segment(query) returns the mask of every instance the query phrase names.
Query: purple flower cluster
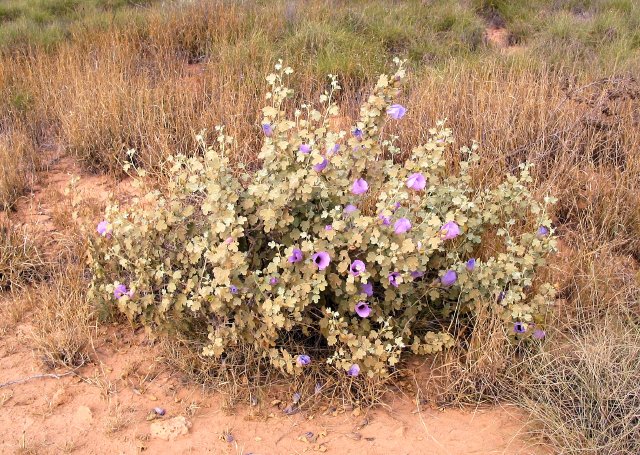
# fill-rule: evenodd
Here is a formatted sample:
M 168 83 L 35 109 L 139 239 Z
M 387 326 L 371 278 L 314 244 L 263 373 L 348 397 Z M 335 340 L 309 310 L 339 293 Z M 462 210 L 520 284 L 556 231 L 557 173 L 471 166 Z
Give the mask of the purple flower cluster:
M 122 284 L 119 284 L 115 286 L 114 291 L 114 296 L 116 299 L 120 299 L 125 296 L 129 297 L 129 298 L 133 297 L 133 291 L 128 289 L 126 285 Z

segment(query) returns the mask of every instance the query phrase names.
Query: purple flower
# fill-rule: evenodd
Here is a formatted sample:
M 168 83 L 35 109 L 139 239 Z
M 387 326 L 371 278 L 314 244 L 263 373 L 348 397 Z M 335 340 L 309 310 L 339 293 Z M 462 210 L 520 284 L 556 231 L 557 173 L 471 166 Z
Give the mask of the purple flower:
M 401 207 L 401 203 L 399 202 L 395 202 L 392 209 L 392 213 L 394 213 Z
M 164 416 L 166 412 L 166 410 L 162 408 L 158 407 L 154 407 L 156 408 L 153 408 L 153 411 L 156 415 L 160 416 Z
M 361 129 L 357 128 L 353 130 L 353 136 L 360 141 L 363 139 L 363 132 Z
M 382 224 L 386 226 L 390 226 L 391 224 L 391 219 L 383 214 L 380 214 L 378 218 L 381 220 L 382 220 Z
M 361 292 L 369 297 L 373 296 L 373 284 L 369 282 L 365 283 L 362 283 L 361 286 Z
M 288 262 L 292 263 L 296 263 L 302 261 L 304 256 L 301 250 L 297 248 L 294 248 L 291 255 L 288 258 Z
M 445 287 L 449 287 L 453 285 L 457 280 L 457 273 L 453 270 L 449 270 L 440 278 L 441 284 Z
M 506 292 L 505 291 L 501 291 L 498 295 L 497 299 L 497 303 L 499 303 L 503 301 L 506 296 Z
M 476 259 L 474 258 L 470 258 L 466 263 L 466 269 L 470 272 L 474 270 L 476 263 Z
M 331 260 L 329 255 L 326 251 L 322 251 L 314 254 L 312 257 L 313 262 L 316 264 L 319 270 L 324 270 L 329 264 Z
M 371 311 L 371 309 L 367 303 L 365 302 L 360 302 L 355 306 L 355 310 L 356 314 L 362 318 L 366 318 L 370 315 Z
M 309 154 L 311 151 L 311 146 L 303 143 L 303 144 L 300 145 L 299 150 L 301 153 L 305 154 Z
M 400 273 L 396 272 L 393 272 L 388 275 L 388 277 L 389 283 L 393 286 L 397 288 L 399 285 L 398 281 L 397 283 L 397 278 L 400 277 Z
M 424 272 L 418 271 L 413 271 L 412 273 L 411 271 L 411 276 L 414 280 L 420 278 L 424 276 Z
M 277 277 L 271 277 L 269 280 L 269 284 L 272 285 L 276 285 L 279 281 Z
M 549 233 L 549 229 L 548 228 L 544 226 L 540 226 L 538 230 L 537 231 L 536 235 L 538 238 L 542 238 L 546 237 Z
M 325 158 L 323 158 L 323 161 L 313 166 L 313 170 L 317 171 L 315 172 L 320 172 L 326 168 L 328 164 L 328 160 Z
M 335 154 L 339 151 L 340 147 L 340 145 L 339 144 L 335 144 L 332 148 L 327 150 L 327 152 L 331 155 Z
M 387 114 L 392 118 L 396 120 L 398 120 L 402 118 L 406 113 L 406 108 L 399 104 L 392 104 L 387 110 Z
M 453 239 L 458 236 L 461 232 L 458 224 L 453 221 L 449 221 L 441 227 L 440 232 L 444 240 L 448 240 Z
M 303 366 L 309 365 L 311 363 L 311 359 L 310 356 L 306 355 L 300 355 L 297 357 L 297 361 L 298 365 Z
M 118 284 L 114 289 L 114 296 L 117 300 L 127 295 L 130 299 L 133 295 L 133 291 L 127 289 L 126 285 L 122 284 Z
M 361 178 L 356 180 L 353 184 L 352 189 L 352 193 L 358 195 L 364 194 L 368 189 L 368 183 L 363 179 Z
M 330 224 L 325 226 L 325 231 L 329 231 L 333 230 L 333 226 Z
M 358 364 L 354 364 L 348 369 L 347 373 L 349 376 L 356 377 L 358 376 L 360 372 L 360 368 Z
M 107 238 L 111 236 L 111 230 L 107 221 L 103 219 L 97 226 L 97 232 L 102 236 Z
M 364 262 L 360 260 L 356 260 L 354 261 L 353 261 L 350 267 L 350 273 L 354 276 L 358 276 L 358 275 L 366 270 L 366 267 Z
M 546 333 L 544 330 L 540 329 L 536 329 L 533 333 L 532 335 L 534 339 L 540 340 L 546 337 Z
M 273 133 L 273 130 L 271 124 L 265 123 L 266 124 L 262 124 L 262 130 L 265 136 L 267 137 L 271 137 Z
M 238 292 L 238 288 L 234 285 L 230 285 L 232 286 L 229 286 L 230 291 L 232 294 L 236 294 Z
M 394 224 L 394 230 L 396 234 L 403 234 L 407 232 L 411 229 L 412 226 L 410 222 L 407 218 L 399 218 Z
M 414 173 L 409 176 L 406 182 L 407 187 L 416 191 L 422 191 L 426 186 L 426 180 L 424 176 L 420 173 Z
M 358 210 L 356 206 L 351 204 L 349 204 L 344 208 L 344 212 L 347 214 L 350 214 L 357 210 Z
M 513 328 L 514 332 L 520 334 L 525 332 L 526 330 L 526 329 L 525 325 L 521 322 L 515 322 Z

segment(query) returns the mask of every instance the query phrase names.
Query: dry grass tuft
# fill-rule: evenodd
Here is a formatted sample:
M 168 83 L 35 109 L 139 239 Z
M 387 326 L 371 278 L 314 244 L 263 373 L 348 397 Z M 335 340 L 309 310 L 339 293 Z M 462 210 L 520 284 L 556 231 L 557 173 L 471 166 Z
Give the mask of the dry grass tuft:
M 530 413 L 535 426 L 535 431 L 545 437 L 562 454 L 640 454 L 640 347 L 640 329 L 636 323 L 618 319 L 609 319 L 599 324 L 581 328 L 580 332 L 571 331 L 555 333 L 559 339 L 553 347 L 531 358 L 526 370 L 526 379 L 520 381 L 519 392 L 519 404 Z
M 91 304 L 86 297 L 87 286 L 83 276 L 83 267 L 77 265 L 68 267 L 57 275 L 57 279 L 53 283 L 44 284 L 38 289 L 39 305 L 33 316 L 33 330 L 32 337 L 35 348 L 41 354 L 43 363 L 50 368 L 63 367 L 77 368 L 90 361 L 90 353 L 93 325 L 93 321 Z
M 44 252 L 45 245 L 37 244 L 33 237 L 25 227 L 19 227 L 4 219 L 0 215 L 0 291 L 18 289 L 28 284 L 36 282 L 47 275 L 50 264 Z

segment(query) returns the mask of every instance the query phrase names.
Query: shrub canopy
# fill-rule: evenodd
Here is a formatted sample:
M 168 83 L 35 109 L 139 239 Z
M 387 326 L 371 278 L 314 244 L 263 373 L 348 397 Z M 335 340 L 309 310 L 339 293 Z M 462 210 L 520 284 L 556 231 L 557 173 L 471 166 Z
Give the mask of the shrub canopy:
M 406 69 L 398 60 L 395 75 L 381 75 L 371 95 L 361 107 L 359 119 L 350 132 L 330 130 L 328 121 L 339 113 L 332 94 L 340 88 L 335 77 L 318 103 L 289 107 L 292 91 L 285 83 L 292 70 L 279 63 L 267 80 L 269 85 L 260 133 L 264 135 L 260 170 L 236 177 L 227 159 L 236 152 L 233 139 L 219 126 L 216 144 L 207 145 L 201 135 L 202 153 L 192 157 L 178 155 L 170 158 L 168 182 L 125 207 L 110 205 L 88 252 L 93 278 L 90 292 L 100 305 L 114 306 L 131 318 L 154 330 L 170 328 L 185 320 L 209 328 L 203 354 L 220 357 L 239 343 L 252 345 L 256 353 L 288 373 L 298 373 L 311 361 L 325 361 L 351 374 L 386 375 L 406 350 L 418 354 L 435 353 L 455 344 L 451 321 L 470 317 L 482 306 L 504 321 L 506 329 L 518 340 L 540 333 L 553 288 L 536 280 L 536 272 L 554 246 L 544 204 L 531 197 L 529 165 L 524 164 L 495 188 L 477 189 L 472 185 L 472 169 L 478 158 L 476 144 L 451 153 L 452 133 L 441 121 L 429 131 L 426 143 L 414 148 L 405 158 L 384 130 L 385 122 L 400 122 L 410 113 L 396 101 Z

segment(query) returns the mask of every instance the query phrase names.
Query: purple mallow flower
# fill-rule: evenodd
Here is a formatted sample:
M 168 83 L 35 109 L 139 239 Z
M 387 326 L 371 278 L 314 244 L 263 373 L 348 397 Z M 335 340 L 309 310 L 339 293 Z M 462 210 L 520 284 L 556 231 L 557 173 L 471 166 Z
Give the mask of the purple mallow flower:
M 540 340 L 546 337 L 546 332 L 543 330 L 541 329 L 537 329 L 533 331 L 532 337 L 535 339 Z
M 390 226 L 391 224 L 391 219 L 383 214 L 380 214 L 378 218 L 381 220 L 382 220 L 382 224 L 386 226 Z
M 396 272 L 393 272 L 389 274 L 388 277 L 389 282 L 392 286 L 397 287 L 399 286 L 399 284 L 397 280 L 400 276 L 400 273 Z
M 310 356 L 306 355 L 300 355 L 297 357 L 297 361 L 298 365 L 303 366 L 309 365 L 311 363 L 311 359 Z
M 315 263 L 319 270 L 324 270 L 329 265 L 331 260 L 329 255 L 326 251 L 322 251 L 314 254 L 312 257 L 313 262 Z
M 114 289 L 114 296 L 117 300 L 127 295 L 130 299 L 133 295 L 133 291 L 127 289 L 126 285 L 122 284 L 118 284 Z
M 403 234 L 407 232 L 411 229 L 412 226 L 410 221 L 406 218 L 399 218 L 394 224 L 394 230 L 396 234 Z
M 546 237 L 549 233 L 549 229 L 548 228 L 544 226 L 540 226 L 538 230 L 537 231 L 536 235 L 538 238 L 542 238 Z
M 414 280 L 420 278 L 424 276 L 424 272 L 418 271 L 413 271 L 412 273 L 411 271 L 411 276 Z
M 313 170 L 317 171 L 315 172 L 320 172 L 326 168 L 328 164 L 328 160 L 325 158 L 323 158 L 323 161 L 313 166 Z
M 357 128 L 353 130 L 353 136 L 360 141 L 363 139 L 363 132 L 361 129 Z
M 271 277 L 269 280 L 269 284 L 272 285 L 276 285 L 279 281 L 277 277 Z
M 309 154 L 311 151 L 311 146 L 303 143 L 303 144 L 300 145 L 299 150 L 301 153 L 305 154 Z
M 366 193 L 368 189 L 368 183 L 363 179 L 361 178 L 356 180 L 353 184 L 352 189 L 352 193 L 358 195 L 360 195 Z
M 497 299 L 497 303 L 501 303 L 504 299 L 506 296 L 506 292 L 504 291 L 502 291 L 498 294 Z
M 366 270 L 366 267 L 364 262 L 360 260 L 356 260 L 354 261 L 353 261 L 350 267 L 350 273 L 354 276 L 358 276 L 358 275 Z
M 371 311 L 371 309 L 367 303 L 365 302 L 360 302 L 355 306 L 355 310 L 356 314 L 362 318 L 366 318 L 370 315 Z
M 358 210 L 356 206 L 351 204 L 349 204 L 344 208 L 344 212 L 347 214 L 350 214 L 357 210 Z
M 401 207 L 401 203 L 400 202 L 396 202 L 393 204 L 392 213 L 394 213 Z
M 327 150 L 327 152 L 331 155 L 338 153 L 339 149 L 340 151 L 340 146 L 339 144 L 335 144 L 332 148 Z
M 365 283 L 362 283 L 361 286 L 361 292 L 369 297 L 373 296 L 373 284 L 369 282 Z
M 453 270 L 449 270 L 440 278 L 441 284 L 445 287 L 449 287 L 453 285 L 457 280 L 457 273 Z
M 356 377 L 358 376 L 360 372 L 360 368 L 358 364 L 354 364 L 348 369 L 347 373 L 349 376 Z
M 407 187 L 416 191 L 422 191 L 426 186 L 426 180 L 424 176 L 420 173 L 414 173 L 409 176 L 406 182 Z
M 453 221 L 449 221 L 441 227 L 440 232 L 444 240 L 448 240 L 453 239 L 458 236 L 461 232 L 458 224 Z
M 262 125 L 262 130 L 263 132 L 266 137 L 271 137 L 273 133 L 273 130 L 271 124 L 267 123 L 263 124 Z
M 387 114 L 392 118 L 396 120 L 398 120 L 402 118 L 406 113 L 406 108 L 399 104 L 392 104 L 387 110 Z
M 288 258 L 288 262 L 292 263 L 296 263 L 302 261 L 304 256 L 303 255 L 302 251 L 300 249 L 294 248 L 291 255 Z
M 111 230 L 107 221 L 105 220 L 104 220 L 97 224 L 97 232 L 98 232 L 100 236 L 107 237 L 107 238 L 111 236 Z
M 330 224 L 325 226 L 325 231 L 329 231 L 333 230 L 333 226 Z
M 474 270 L 476 263 L 476 259 L 474 258 L 470 258 L 466 263 L 466 269 L 471 272 L 472 271 Z
M 236 294 L 238 292 L 238 288 L 234 285 L 230 285 L 232 286 L 229 286 L 230 291 L 232 294 Z
M 515 322 L 513 328 L 514 332 L 520 334 L 524 333 L 526 331 L 526 327 L 525 326 L 522 322 Z

